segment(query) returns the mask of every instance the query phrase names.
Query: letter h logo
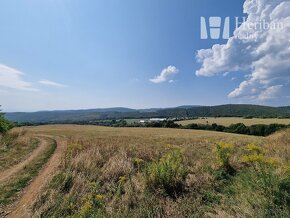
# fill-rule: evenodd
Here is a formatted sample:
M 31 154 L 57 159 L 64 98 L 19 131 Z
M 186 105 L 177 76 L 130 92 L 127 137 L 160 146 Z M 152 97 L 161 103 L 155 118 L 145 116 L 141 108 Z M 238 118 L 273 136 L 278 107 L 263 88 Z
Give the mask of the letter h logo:
M 209 35 L 208 32 L 208 28 L 207 21 L 205 17 L 201 17 L 200 23 L 201 27 L 201 39 L 209 39 L 207 38 L 216 39 L 221 39 L 219 38 L 225 39 L 229 39 L 230 31 L 230 21 L 229 17 L 227 17 L 225 18 L 223 28 L 222 25 L 222 18 L 220 17 L 210 17 L 209 20 Z M 222 35 L 221 33 L 222 31 Z M 209 36 L 210 34 L 210 38 Z

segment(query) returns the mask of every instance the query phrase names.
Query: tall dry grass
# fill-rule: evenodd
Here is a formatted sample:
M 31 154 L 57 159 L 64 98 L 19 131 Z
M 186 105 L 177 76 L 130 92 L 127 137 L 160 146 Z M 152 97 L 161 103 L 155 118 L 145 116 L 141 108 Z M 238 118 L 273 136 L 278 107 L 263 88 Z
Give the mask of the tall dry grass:
M 269 216 L 276 217 L 288 215 L 289 209 L 287 205 L 287 181 L 289 173 L 286 169 L 289 165 L 289 132 L 282 132 L 268 138 L 264 138 L 202 131 L 180 130 L 110 128 L 98 127 L 52 126 L 50 127 L 40 127 L 40 131 L 56 135 L 58 130 L 68 138 L 68 147 L 62 165 L 52 181 L 35 202 L 33 209 L 35 217 L 177 217 L 262 217 Z M 252 157 L 257 153 L 249 153 L 248 144 L 253 144 L 262 150 L 263 158 L 252 161 Z M 243 162 L 245 155 L 251 161 Z M 235 172 L 228 172 L 229 167 L 233 168 Z M 279 164 L 273 163 L 273 159 L 277 160 Z M 217 150 L 217 145 L 223 143 Z M 37 131 L 37 128 L 31 130 Z M 232 145 L 228 147 L 223 145 Z

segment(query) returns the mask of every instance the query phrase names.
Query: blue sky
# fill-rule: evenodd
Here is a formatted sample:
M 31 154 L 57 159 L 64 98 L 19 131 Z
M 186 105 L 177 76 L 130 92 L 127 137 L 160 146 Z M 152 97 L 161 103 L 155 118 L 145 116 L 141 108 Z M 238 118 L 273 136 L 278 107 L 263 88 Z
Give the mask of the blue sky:
M 289 100 L 288 96 L 256 99 L 248 96 L 231 98 L 227 96 L 242 83 L 249 69 L 238 70 L 228 75 L 223 74 L 228 70 L 223 67 L 221 74 L 209 77 L 202 75 L 197 76 L 196 72 L 207 62 L 203 59 L 203 64 L 197 62 L 196 57 L 197 52 L 202 49 L 209 49 L 215 44 L 225 44 L 228 40 L 200 40 L 200 17 L 220 16 L 225 17 L 245 16 L 243 12 L 244 0 L 156 0 L 49 0 L 45 1 L 33 0 L 20 1 L 12 0 L 3 0 L 0 4 L 0 80 L 0 103 L 5 111 L 26 111 L 109 107 L 120 106 L 136 108 L 165 107 L 183 105 L 213 105 L 231 103 L 252 103 L 274 105 L 287 105 Z M 170 66 L 174 67 L 162 82 L 153 82 L 164 69 L 165 75 Z M 289 85 L 283 85 L 284 94 L 289 91 Z M 279 88 L 277 84 L 268 87 Z M 9 77 L 5 83 L 5 76 Z

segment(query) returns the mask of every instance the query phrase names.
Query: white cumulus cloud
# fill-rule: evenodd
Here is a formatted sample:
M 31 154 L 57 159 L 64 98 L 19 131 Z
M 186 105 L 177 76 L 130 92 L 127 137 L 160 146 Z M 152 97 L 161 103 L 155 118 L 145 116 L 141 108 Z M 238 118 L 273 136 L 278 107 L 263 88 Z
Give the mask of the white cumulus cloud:
M 58 87 L 67 87 L 67 86 L 60 83 L 55 82 L 48 80 L 40 80 L 39 83 L 44 85 Z
M 284 85 L 275 85 L 277 86 L 273 86 L 269 87 L 265 90 L 261 92 L 258 98 L 258 99 L 262 100 L 266 100 L 274 98 L 278 95 L 281 90 L 283 86 Z
M 201 63 L 201 68 L 195 72 L 197 76 L 207 76 L 222 75 L 226 72 L 242 71 L 249 74 L 240 84 L 236 89 L 229 93 L 229 97 L 237 98 L 238 97 L 244 97 L 263 100 L 274 98 L 283 87 L 289 87 L 290 83 L 290 0 L 246 0 L 244 4 L 244 11 L 248 16 L 247 20 L 235 31 L 233 36 L 226 43 L 221 45 L 217 44 L 210 49 L 202 49 L 198 51 L 196 57 L 198 62 Z
M 20 90 L 29 91 L 37 91 L 37 89 L 33 88 L 31 83 L 24 80 L 23 79 L 24 73 L 15 69 L 2 64 L 0 64 L 0 87 L 2 87 Z
M 171 83 L 174 81 L 171 79 L 170 79 L 173 75 L 178 73 L 178 69 L 174 66 L 170 66 L 172 65 L 168 66 L 167 68 L 163 69 L 159 75 L 152 79 L 149 80 L 153 83 L 162 83 L 168 81 Z

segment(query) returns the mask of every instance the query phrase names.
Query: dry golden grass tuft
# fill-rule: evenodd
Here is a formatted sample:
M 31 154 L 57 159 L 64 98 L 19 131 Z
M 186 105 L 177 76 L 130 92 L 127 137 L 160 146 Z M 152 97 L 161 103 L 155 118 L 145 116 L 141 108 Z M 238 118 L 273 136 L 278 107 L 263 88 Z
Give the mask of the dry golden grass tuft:
M 117 181 L 121 176 L 123 176 L 127 175 L 132 171 L 133 167 L 131 159 L 127 156 L 126 152 L 122 151 L 109 158 L 108 160 L 103 167 L 102 166 L 100 180 L 103 182 L 113 181 Z
M 26 131 L 20 130 L 16 131 L 12 131 L 3 136 L 1 134 L 0 137 L 0 170 L 5 170 L 14 165 L 21 162 L 27 158 L 33 150 L 37 148 L 38 143 L 37 139 L 33 138 L 26 134 Z

